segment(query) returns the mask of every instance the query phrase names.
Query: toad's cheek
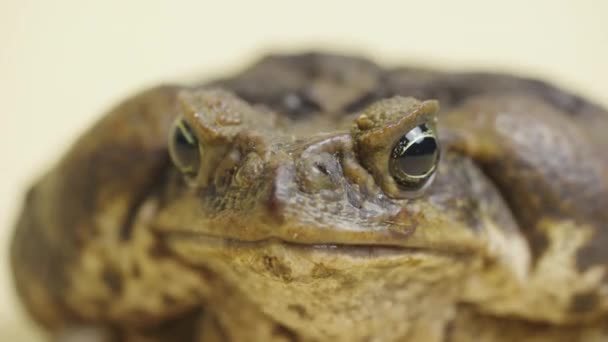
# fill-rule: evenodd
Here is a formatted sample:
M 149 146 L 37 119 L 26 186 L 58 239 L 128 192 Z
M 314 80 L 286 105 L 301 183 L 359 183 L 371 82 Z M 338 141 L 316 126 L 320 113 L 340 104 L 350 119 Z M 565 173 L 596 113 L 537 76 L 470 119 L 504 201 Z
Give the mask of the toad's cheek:
M 607 312 L 606 270 L 608 263 L 608 232 L 605 228 L 608 221 L 608 161 L 605 151 L 608 146 L 606 135 L 597 134 L 599 127 L 606 127 L 608 121 L 605 115 L 596 115 L 592 112 L 575 114 L 556 105 L 531 96 L 502 94 L 472 97 L 442 118 L 443 130 L 451 148 L 469 156 L 479 165 L 500 191 L 515 216 L 523 234 L 527 238 L 534 267 L 530 275 L 526 292 L 507 298 L 502 310 L 516 302 L 511 298 L 519 297 L 518 307 L 512 309 L 517 315 L 560 322 L 579 320 Z

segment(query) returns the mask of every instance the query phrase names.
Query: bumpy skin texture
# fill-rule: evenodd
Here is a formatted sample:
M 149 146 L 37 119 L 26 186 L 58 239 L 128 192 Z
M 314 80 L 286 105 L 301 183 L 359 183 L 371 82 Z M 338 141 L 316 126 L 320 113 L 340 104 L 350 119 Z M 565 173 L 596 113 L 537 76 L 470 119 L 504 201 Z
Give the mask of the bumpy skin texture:
M 168 86 L 151 89 L 120 104 L 85 134 L 56 166 L 29 190 L 10 251 L 17 290 L 34 318 L 60 339 L 77 336 L 124 341 L 302 340 L 503 341 L 564 341 L 608 339 L 608 290 L 606 286 L 608 201 L 608 113 L 594 104 L 540 82 L 503 75 L 467 73 L 457 74 L 409 68 L 383 69 L 364 59 L 318 54 L 267 57 L 237 76 L 196 86 Z M 386 166 L 387 155 L 397 138 L 421 122 L 436 122 L 442 157 L 433 184 L 421 193 L 407 193 L 394 182 Z M 185 177 L 171 164 L 166 143 L 175 117 L 184 117 L 200 144 L 200 166 L 194 177 Z

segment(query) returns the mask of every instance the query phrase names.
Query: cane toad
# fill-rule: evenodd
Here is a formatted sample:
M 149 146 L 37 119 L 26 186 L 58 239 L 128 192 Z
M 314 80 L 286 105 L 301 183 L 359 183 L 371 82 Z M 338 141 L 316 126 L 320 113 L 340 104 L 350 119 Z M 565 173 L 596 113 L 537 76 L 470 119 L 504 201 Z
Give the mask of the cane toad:
M 607 340 L 608 292 L 607 282 L 608 244 L 608 117 L 605 110 L 582 98 L 539 81 L 498 74 L 478 73 L 451 73 L 415 68 L 383 68 L 361 58 L 314 54 L 269 56 L 238 75 L 206 83 L 155 87 L 122 102 L 81 137 L 58 163 L 28 191 L 12 244 L 11 258 L 17 290 L 31 315 L 57 338 L 83 336 L 128 341 L 299 340 L 376 341 L 548 341 Z

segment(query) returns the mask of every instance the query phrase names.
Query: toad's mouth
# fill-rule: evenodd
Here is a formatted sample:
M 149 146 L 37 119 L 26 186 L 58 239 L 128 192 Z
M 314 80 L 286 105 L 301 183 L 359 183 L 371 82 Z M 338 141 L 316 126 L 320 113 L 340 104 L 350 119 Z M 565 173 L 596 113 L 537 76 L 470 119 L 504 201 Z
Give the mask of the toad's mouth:
M 270 250 L 276 251 L 278 247 L 284 253 L 292 252 L 296 255 L 315 255 L 319 257 L 342 258 L 346 257 L 352 260 L 377 260 L 384 259 L 397 260 L 416 256 L 448 258 L 456 260 L 469 260 L 477 255 L 463 249 L 450 249 L 415 247 L 362 243 L 305 243 L 301 241 L 287 241 L 277 238 L 269 238 L 252 241 L 213 236 L 199 233 L 177 232 L 162 235 L 169 246 L 174 246 L 178 254 L 184 254 L 184 251 L 188 251 L 186 258 L 191 259 L 193 255 L 201 254 L 205 255 L 218 253 L 251 252 L 265 254 Z
M 201 212 L 200 200 L 189 200 L 175 201 L 158 212 L 152 221 L 152 230 L 171 245 L 188 246 L 186 250 L 205 250 L 214 253 L 223 250 L 260 250 L 277 245 L 291 251 L 310 251 L 328 254 L 372 258 L 415 254 L 474 257 L 488 257 L 501 260 L 523 273 L 528 266 L 528 253 L 526 241 L 517 232 L 507 232 L 489 218 L 480 217 L 484 229 L 474 230 L 463 221 L 453 220 L 444 215 L 430 215 L 430 207 L 416 224 L 397 227 L 393 224 L 372 219 L 360 220 L 356 218 L 329 216 L 336 219 L 322 221 L 302 220 L 305 215 L 298 213 L 274 217 L 261 210 L 241 211 L 236 210 L 222 213 Z
M 455 224 L 440 223 L 424 225 L 405 231 L 397 231 L 380 227 L 373 229 L 357 227 L 345 227 L 342 222 L 329 225 L 309 224 L 302 222 L 290 222 L 279 225 L 252 220 L 247 224 L 232 216 L 230 224 L 217 217 L 206 217 L 204 224 L 188 225 L 175 228 L 165 225 L 155 226 L 154 230 L 166 240 L 180 242 L 186 241 L 209 248 L 252 248 L 278 244 L 291 248 L 320 250 L 331 252 L 375 256 L 380 255 L 411 253 L 418 252 L 448 254 L 464 254 L 473 255 L 489 253 L 487 237 Z
M 219 246 L 230 245 L 252 245 L 275 242 L 310 248 L 333 248 L 337 246 L 351 248 L 389 248 L 397 250 L 433 250 L 459 253 L 466 252 L 473 253 L 484 251 L 487 244 L 486 236 L 460 222 L 451 220 L 446 215 L 432 214 L 416 214 L 401 208 L 389 213 L 380 210 L 364 217 L 355 215 L 314 215 L 322 209 L 298 211 L 292 208 L 286 208 L 280 211 L 281 215 L 272 214 L 277 211 L 268 212 L 267 207 L 256 207 L 247 209 L 214 211 L 206 205 L 201 205 L 200 199 L 195 197 L 183 197 L 175 200 L 160 210 L 153 219 L 153 231 L 177 239 L 191 239 Z M 436 209 L 419 206 L 419 211 L 431 212 Z
M 255 258 L 266 255 L 274 255 L 283 258 L 301 258 L 323 262 L 330 260 L 348 260 L 356 265 L 372 261 L 389 263 L 395 266 L 412 259 L 425 260 L 438 258 L 456 263 L 468 263 L 473 260 L 492 260 L 497 262 L 519 278 L 524 278 L 529 271 L 529 262 L 527 246 L 524 239 L 519 236 L 507 238 L 491 233 L 487 236 L 467 236 L 455 233 L 457 227 L 451 227 L 455 231 L 448 235 L 439 227 L 419 227 L 418 233 L 399 239 L 387 239 L 384 234 L 368 235 L 355 238 L 351 235 L 332 234 L 334 238 L 323 238 L 303 235 L 261 236 L 257 238 L 216 235 L 201 231 L 184 230 L 156 231 L 174 254 L 195 265 L 215 257 L 224 260 Z

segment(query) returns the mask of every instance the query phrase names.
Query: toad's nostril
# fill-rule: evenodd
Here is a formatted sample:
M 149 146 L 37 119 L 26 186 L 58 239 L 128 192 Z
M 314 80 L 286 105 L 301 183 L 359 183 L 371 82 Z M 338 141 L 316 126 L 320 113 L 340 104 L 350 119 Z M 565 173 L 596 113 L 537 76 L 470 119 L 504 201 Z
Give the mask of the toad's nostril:
M 300 188 L 303 192 L 312 193 L 328 189 L 336 190 L 341 186 L 343 175 L 342 168 L 339 161 L 335 155 L 325 152 L 317 154 L 310 154 L 302 156 L 296 163 Z
M 326 166 L 320 163 L 315 163 L 315 165 L 314 166 L 322 173 L 326 175 L 330 175 L 329 171 L 327 170 Z

